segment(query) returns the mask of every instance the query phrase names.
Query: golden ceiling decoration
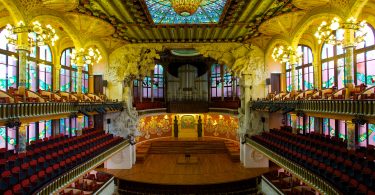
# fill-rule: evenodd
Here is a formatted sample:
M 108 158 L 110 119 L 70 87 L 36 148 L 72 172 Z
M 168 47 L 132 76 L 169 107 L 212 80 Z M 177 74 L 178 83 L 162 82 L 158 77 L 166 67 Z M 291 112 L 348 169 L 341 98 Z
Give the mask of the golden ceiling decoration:
M 203 0 L 170 0 L 172 7 L 176 13 L 182 16 L 190 16 L 194 14 L 196 12 L 200 5 L 202 1 Z

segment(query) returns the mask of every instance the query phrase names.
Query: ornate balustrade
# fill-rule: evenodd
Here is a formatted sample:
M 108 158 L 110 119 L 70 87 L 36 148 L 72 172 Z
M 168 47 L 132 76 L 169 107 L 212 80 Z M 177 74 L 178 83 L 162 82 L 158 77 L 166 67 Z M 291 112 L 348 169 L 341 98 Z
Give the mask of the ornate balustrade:
M 290 101 L 255 101 L 251 102 L 251 108 L 255 110 L 259 110 L 273 112 L 280 111 L 285 112 L 296 111 L 321 113 L 325 113 L 347 115 L 362 115 L 368 117 L 375 117 L 375 100 L 292 100 Z
M 341 194 L 337 189 L 332 186 L 325 180 L 318 175 L 317 175 L 305 168 L 280 155 L 265 147 L 251 139 L 247 138 L 246 143 L 264 155 L 272 161 L 286 170 L 291 173 L 299 179 L 313 188 L 323 194 Z
M 16 118 L 20 119 L 25 118 L 41 116 L 48 115 L 52 115 L 67 114 L 81 112 L 105 112 L 109 111 L 122 110 L 123 104 L 122 102 L 116 102 L 94 103 L 81 103 L 59 102 L 54 103 L 49 101 L 48 103 L 26 103 L 4 104 L 0 104 L 0 121 L 5 121 L 9 119 Z

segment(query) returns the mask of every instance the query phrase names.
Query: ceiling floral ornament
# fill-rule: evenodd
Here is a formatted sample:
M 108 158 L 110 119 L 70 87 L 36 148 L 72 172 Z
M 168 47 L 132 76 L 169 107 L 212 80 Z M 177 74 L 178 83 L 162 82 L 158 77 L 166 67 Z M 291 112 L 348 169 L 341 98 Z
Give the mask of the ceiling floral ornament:
M 108 79 L 114 82 L 121 82 L 126 81 L 127 83 L 135 79 L 141 79 L 146 76 L 149 76 L 155 65 L 155 59 L 160 59 L 158 52 L 162 50 L 162 45 L 154 44 L 150 45 L 142 44 L 133 44 L 124 46 L 114 51 L 110 56 L 110 60 L 108 71 L 107 70 Z
M 246 44 L 232 43 L 216 43 L 218 44 L 213 44 L 198 46 L 196 48 L 202 55 L 206 57 L 210 57 L 216 60 L 221 64 L 225 64 L 231 71 L 237 75 L 240 75 L 244 73 L 251 74 L 255 77 L 263 78 L 266 71 L 264 64 L 264 55 L 262 51 L 257 47 L 253 45 Z

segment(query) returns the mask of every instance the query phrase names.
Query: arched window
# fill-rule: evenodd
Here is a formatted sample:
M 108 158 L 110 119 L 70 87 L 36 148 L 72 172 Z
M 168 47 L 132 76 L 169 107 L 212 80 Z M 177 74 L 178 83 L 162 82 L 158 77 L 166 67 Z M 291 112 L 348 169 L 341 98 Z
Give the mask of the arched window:
M 375 49 L 374 32 L 372 27 L 368 26 L 366 28 L 367 35 L 366 33 L 365 41 L 360 44 L 356 47 L 355 54 L 355 59 L 356 65 L 354 66 L 355 76 L 354 80 L 356 85 L 364 84 L 368 86 L 375 86 Z
M 296 66 L 296 79 L 297 77 L 296 84 L 297 90 L 304 90 L 313 89 L 314 87 L 314 79 L 312 61 L 313 63 L 313 57 L 311 49 L 308 47 L 303 45 L 299 45 L 297 49 L 299 50 L 297 51 L 303 55 L 299 58 L 298 64 Z
M 10 87 L 17 88 L 17 82 L 18 74 L 17 76 L 18 63 L 17 58 L 18 60 L 18 55 L 17 53 L 14 45 L 7 44 L 7 42 L 5 37 L 5 33 L 6 32 L 1 29 L 0 30 L 0 82 L 0 90 L 6 90 Z
M 72 52 L 76 49 L 72 48 L 67 48 L 62 52 L 61 61 L 60 80 L 60 89 L 61 91 L 70 92 L 77 92 L 77 68 L 76 64 L 71 63 L 71 56 Z
M 220 97 L 222 96 L 222 92 L 221 87 L 222 89 L 221 74 L 221 65 L 219 64 L 213 64 L 211 67 L 211 97 L 213 98 Z
M 154 80 L 153 89 L 153 97 L 156 98 L 163 98 L 164 96 L 164 70 L 162 66 L 162 65 L 157 64 L 155 67 L 153 76 Z
M 89 66 L 88 64 L 84 64 L 82 71 L 82 93 L 88 93 L 89 87 L 89 80 L 88 82 L 89 74 Z
M 229 70 L 226 65 L 214 64 L 211 67 L 211 98 L 215 98 L 228 97 L 238 97 L 239 95 L 239 79 L 233 76 L 231 72 Z
M 344 87 L 344 74 L 345 70 L 344 65 L 344 51 L 342 47 L 338 45 L 324 44 L 322 48 L 321 58 L 322 64 L 322 88 L 329 88 L 335 86 L 339 89 Z M 344 33 L 342 30 L 338 30 L 337 32 L 336 30 L 336 37 L 339 39 L 343 39 Z
M 291 66 L 289 62 L 287 62 L 285 63 L 286 69 L 286 88 L 287 86 L 286 90 L 289 92 L 293 91 L 292 90 L 292 79 L 291 81 L 292 75 L 291 76 L 292 72 Z
M 32 48 L 30 53 L 26 67 L 26 74 L 27 78 L 26 87 L 34 92 L 38 89 L 52 91 L 52 67 L 53 65 L 51 49 L 47 44 L 42 46 L 36 46 Z M 29 34 L 30 38 L 36 39 L 36 35 L 34 32 L 33 34 Z
M 142 93 L 142 98 L 147 100 L 148 99 L 154 98 L 159 99 L 163 99 L 164 97 L 164 82 L 165 84 L 164 77 L 164 69 L 162 65 L 156 64 L 152 73 L 151 76 L 147 76 L 143 79 L 142 83 L 138 83 L 141 81 L 137 80 L 133 80 L 133 96 L 137 102 L 137 98 L 139 98 L 140 94 L 139 87 L 141 87 Z

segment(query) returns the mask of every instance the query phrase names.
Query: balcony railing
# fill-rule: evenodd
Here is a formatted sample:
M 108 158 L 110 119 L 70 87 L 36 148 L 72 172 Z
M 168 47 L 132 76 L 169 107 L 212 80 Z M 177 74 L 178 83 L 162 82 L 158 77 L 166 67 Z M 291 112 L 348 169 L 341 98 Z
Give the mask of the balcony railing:
M 128 140 L 124 140 L 124 141 L 118 144 L 110 149 L 78 166 L 60 176 L 51 182 L 49 183 L 40 190 L 34 194 L 40 195 L 44 195 L 53 194 L 75 180 L 83 175 L 87 172 L 93 169 L 101 164 L 106 160 L 129 145 L 129 141 Z
M 4 104 L 0 104 L 0 121 L 3 121 L 14 118 L 19 118 L 19 119 L 39 116 L 48 115 L 68 114 L 81 111 L 82 113 L 89 112 L 103 112 L 110 111 L 121 110 L 123 106 L 123 102 L 116 102 L 94 103 L 82 103 L 60 102 L 52 103 L 54 102 L 49 102 L 47 103 L 26 103 Z
M 282 167 L 286 170 L 291 173 L 299 179 L 313 188 L 323 194 L 340 194 L 340 193 L 337 189 L 332 186 L 318 175 L 315 174 L 303 167 L 278 154 L 272 151 L 251 139 L 247 139 L 247 144 L 248 144 L 271 160 L 273 162 Z
M 306 112 L 327 113 L 347 115 L 361 115 L 369 117 L 375 117 L 375 100 L 292 100 L 290 101 L 255 101 L 251 102 L 251 108 L 255 110 L 260 110 L 272 112 L 281 111 L 285 112 L 294 111 L 298 112 L 299 111 Z

